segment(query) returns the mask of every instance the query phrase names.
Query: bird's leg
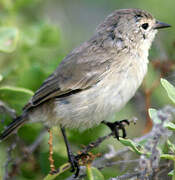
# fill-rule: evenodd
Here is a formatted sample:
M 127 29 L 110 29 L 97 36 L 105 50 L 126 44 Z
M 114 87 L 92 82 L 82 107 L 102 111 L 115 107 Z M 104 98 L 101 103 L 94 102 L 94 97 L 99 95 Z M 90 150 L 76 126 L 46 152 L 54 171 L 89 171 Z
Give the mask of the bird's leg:
M 78 158 L 76 158 L 76 156 L 72 153 L 69 142 L 68 141 L 66 136 L 65 129 L 64 127 L 60 126 L 63 137 L 65 142 L 68 156 L 69 161 L 72 167 L 71 172 L 77 171 L 75 173 L 75 177 L 77 177 L 79 173 L 80 169 L 79 167 Z
M 126 120 L 117 121 L 113 123 L 104 121 L 101 122 L 106 125 L 110 128 L 112 132 L 114 132 L 115 137 L 119 140 L 120 135 L 119 134 L 119 130 L 122 130 L 122 137 L 125 138 L 126 136 L 125 124 L 129 125 L 130 124 L 128 120 L 124 119 Z
M 50 167 L 51 173 L 54 173 L 55 171 L 55 169 L 53 157 L 53 142 L 52 144 L 53 140 L 52 132 L 49 128 L 48 130 L 49 134 L 49 142 L 48 140 L 49 148 L 49 157 Z

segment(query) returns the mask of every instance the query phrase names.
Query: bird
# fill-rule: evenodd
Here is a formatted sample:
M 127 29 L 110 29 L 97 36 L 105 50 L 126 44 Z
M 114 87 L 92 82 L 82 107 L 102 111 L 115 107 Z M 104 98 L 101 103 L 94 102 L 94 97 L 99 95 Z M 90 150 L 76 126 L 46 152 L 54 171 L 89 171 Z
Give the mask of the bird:
M 108 122 L 108 121 L 112 115 L 122 109 L 133 96 L 141 84 L 147 72 L 149 50 L 156 34 L 159 29 L 170 27 L 170 25 L 157 20 L 147 11 L 139 9 L 119 9 L 111 13 L 97 28 L 93 36 L 87 41 L 76 48 L 65 57 L 56 69 L 43 83 L 23 109 L 22 114 L 12 121 L 0 136 L 0 141 L 5 139 L 26 122 L 41 122 L 46 127 L 60 126 L 67 147 L 69 162 L 71 163 L 73 171 L 79 168 L 68 143 L 65 131 L 65 128 L 75 128 L 80 130 L 84 130 L 99 125 L 100 123 L 104 123 L 114 130 L 112 123 Z M 124 138 L 126 135 L 123 126 L 118 122 L 116 124 L 116 135 L 119 139 L 118 129 L 122 128 Z

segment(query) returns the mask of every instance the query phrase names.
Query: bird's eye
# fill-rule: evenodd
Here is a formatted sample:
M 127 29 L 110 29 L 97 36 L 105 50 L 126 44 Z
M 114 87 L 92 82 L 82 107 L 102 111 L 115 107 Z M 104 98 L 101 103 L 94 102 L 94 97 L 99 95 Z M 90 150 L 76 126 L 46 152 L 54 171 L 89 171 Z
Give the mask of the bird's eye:
M 148 23 L 144 23 L 143 25 L 142 23 L 142 27 L 145 31 L 149 26 L 149 24 Z

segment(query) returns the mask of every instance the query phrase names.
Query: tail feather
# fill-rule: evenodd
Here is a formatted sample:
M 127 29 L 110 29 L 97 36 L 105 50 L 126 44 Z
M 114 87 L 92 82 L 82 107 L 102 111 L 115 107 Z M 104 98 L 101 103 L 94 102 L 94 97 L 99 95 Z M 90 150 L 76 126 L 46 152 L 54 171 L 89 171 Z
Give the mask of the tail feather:
M 12 121 L 4 131 L 1 135 L 0 133 L 0 142 L 5 139 L 10 135 L 22 125 L 26 120 L 23 116 L 20 116 L 18 117 Z

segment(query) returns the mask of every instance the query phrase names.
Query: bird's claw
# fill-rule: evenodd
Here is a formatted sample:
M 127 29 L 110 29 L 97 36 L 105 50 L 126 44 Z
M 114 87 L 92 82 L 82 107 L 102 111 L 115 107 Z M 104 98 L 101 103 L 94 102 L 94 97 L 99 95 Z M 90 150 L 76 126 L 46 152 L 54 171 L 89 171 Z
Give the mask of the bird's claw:
M 104 121 L 102 123 L 106 125 L 110 128 L 112 132 L 114 132 L 115 137 L 119 140 L 120 135 L 119 134 L 119 130 L 122 130 L 122 136 L 124 139 L 127 135 L 126 136 L 125 124 L 129 125 L 130 124 L 128 120 L 124 119 L 126 120 L 117 121 L 113 123 Z
M 76 156 L 72 154 L 71 153 L 69 161 L 71 165 L 71 168 L 73 168 L 69 171 L 74 172 L 75 172 L 74 177 L 75 179 L 79 174 L 80 169 L 79 165 L 79 161 L 78 163 L 79 159 L 76 157 L 78 156 Z

